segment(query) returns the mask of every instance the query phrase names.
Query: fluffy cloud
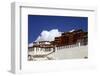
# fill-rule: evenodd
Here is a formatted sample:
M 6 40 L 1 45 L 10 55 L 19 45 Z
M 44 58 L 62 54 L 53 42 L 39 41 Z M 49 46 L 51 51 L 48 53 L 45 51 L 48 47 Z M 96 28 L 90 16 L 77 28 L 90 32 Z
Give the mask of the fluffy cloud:
M 35 41 L 37 42 L 42 41 L 54 41 L 54 38 L 60 36 L 61 36 L 61 32 L 57 29 L 53 29 L 49 31 L 45 30 L 42 31 Z
M 44 41 L 54 41 L 55 37 L 57 37 L 61 36 L 62 31 L 61 33 L 58 29 L 53 29 L 49 31 L 45 30 L 42 31 L 35 41 L 35 42 Z M 31 47 L 35 44 L 33 42 L 27 45 L 29 46 L 30 47 Z M 74 29 L 73 29 L 68 32 L 72 32 L 76 30 Z
M 76 30 L 74 29 L 73 29 L 68 32 L 72 32 Z
M 28 46 L 28 47 L 32 47 L 33 45 L 33 43 L 29 43 Z

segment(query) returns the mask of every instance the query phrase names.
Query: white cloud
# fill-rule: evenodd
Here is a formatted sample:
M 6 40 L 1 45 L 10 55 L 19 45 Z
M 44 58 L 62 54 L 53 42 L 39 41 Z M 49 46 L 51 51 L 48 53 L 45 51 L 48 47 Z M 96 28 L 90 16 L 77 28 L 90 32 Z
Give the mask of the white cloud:
M 29 43 L 28 46 L 28 47 L 32 47 L 33 45 L 33 43 Z
M 73 29 L 68 32 L 72 32 L 76 30 L 74 29 Z
M 58 29 L 53 29 L 49 31 L 45 30 L 42 31 L 35 41 L 35 42 L 44 41 L 54 41 L 55 37 L 57 37 L 61 36 L 62 31 L 61 33 Z M 31 47 L 35 44 L 32 42 L 31 44 L 30 42 L 28 46 Z M 73 29 L 68 32 L 72 32 L 76 30 L 74 29 Z
M 60 36 L 61 36 L 61 32 L 57 29 L 53 29 L 49 31 L 45 30 L 43 30 L 40 35 L 39 35 L 35 41 L 37 42 L 40 41 L 54 41 L 54 38 Z

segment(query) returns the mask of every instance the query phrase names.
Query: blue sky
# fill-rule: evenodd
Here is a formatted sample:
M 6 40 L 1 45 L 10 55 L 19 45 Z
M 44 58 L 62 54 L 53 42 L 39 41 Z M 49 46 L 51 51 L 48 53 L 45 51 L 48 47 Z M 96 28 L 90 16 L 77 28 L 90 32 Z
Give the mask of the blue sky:
M 86 17 L 78 17 L 64 16 L 52 16 L 38 15 L 28 15 L 28 43 L 30 43 L 36 40 L 36 39 L 40 34 L 43 30 L 48 30 L 49 31 L 53 29 L 57 29 L 62 32 L 66 32 L 72 30 L 73 29 L 77 29 L 75 30 L 79 29 L 83 29 L 83 31 L 88 31 L 88 18 Z

